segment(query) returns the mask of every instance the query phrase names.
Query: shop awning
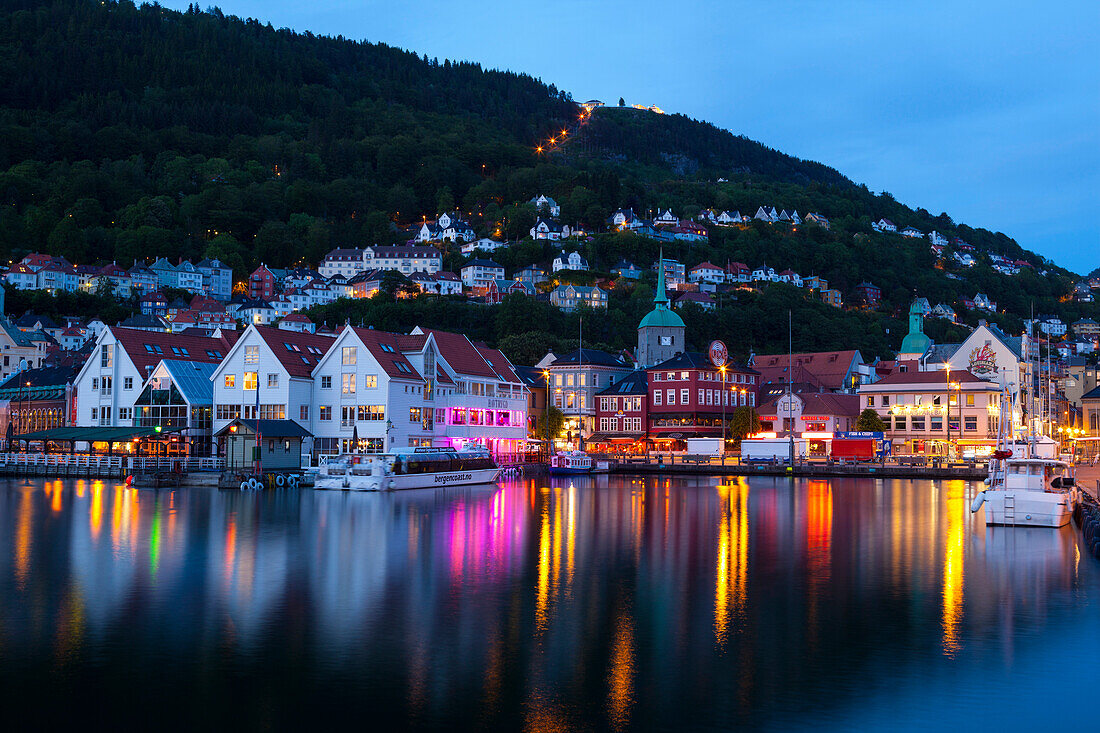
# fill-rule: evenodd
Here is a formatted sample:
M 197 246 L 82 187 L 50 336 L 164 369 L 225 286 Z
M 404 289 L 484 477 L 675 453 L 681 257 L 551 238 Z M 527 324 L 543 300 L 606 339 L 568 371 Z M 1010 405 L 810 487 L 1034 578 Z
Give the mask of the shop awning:
M 644 440 L 644 436 L 640 435 L 620 435 L 605 433 L 596 433 L 585 439 L 590 442 L 625 442 L 630 443 Z
M 13 436 L 14 440 L 25 441 L 95 442 L 121 443 L 143 438 L 149 438 L 176 432 L 179 430 L 172 428 L 159 429 L 152 427 L 61 427 Z

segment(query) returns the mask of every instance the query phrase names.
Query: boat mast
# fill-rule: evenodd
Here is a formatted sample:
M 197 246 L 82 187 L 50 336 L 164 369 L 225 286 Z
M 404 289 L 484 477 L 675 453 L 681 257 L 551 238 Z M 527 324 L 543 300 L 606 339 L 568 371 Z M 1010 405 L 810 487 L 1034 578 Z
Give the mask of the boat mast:
M 578 389 L 575 402 L 577 413 L 578 439 L 578 451 L 584 452 L 583 435 L 583 419 L 580 408 L 581 396 L 582 392 Z M 578 366 L 580 370 L 577 375 L 578 381 L 583 370 L 583 314 L 579 318 L 578 347 Z

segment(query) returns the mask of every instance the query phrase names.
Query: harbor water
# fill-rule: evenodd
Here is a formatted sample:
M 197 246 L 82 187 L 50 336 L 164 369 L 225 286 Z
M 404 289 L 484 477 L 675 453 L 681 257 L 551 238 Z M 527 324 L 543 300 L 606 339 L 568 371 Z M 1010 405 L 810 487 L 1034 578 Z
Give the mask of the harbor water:
M 302 490 L 133 489 L 112 482 L 11 480 L 0 483 L 0 699 L 13 730 L 90 726 L 106 729 L 321 729 L 338 724 L 363 729 L 633 730 L 770 729 L 1017 729 L 1084 724 L 1100 678 L 1100 564 L 1080 549 L 1075 530 L 989 528 L 969 507 L 977 486 L 961 481 L 613 476 L 513 479 L 496 486 L 372 494 Z

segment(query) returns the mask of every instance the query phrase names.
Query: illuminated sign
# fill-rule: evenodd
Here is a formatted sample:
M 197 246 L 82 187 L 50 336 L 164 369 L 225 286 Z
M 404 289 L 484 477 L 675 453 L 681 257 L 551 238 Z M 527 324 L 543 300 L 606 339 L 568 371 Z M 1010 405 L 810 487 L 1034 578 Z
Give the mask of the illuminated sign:
M 997 370 L 997 363 L 996 365 L 997 354 L 988 343 L 980 347 L 976 347 L 970 352 L 969 359 L 969 370 L 974 374 L 979 376 L 984 375 L 995 374 Z
M 728 360 L 728 350 L 723 341 L 715 340 L 710 343 L 708 354 L 712 363 L 716 368 L 720 368 L 726 364 Z

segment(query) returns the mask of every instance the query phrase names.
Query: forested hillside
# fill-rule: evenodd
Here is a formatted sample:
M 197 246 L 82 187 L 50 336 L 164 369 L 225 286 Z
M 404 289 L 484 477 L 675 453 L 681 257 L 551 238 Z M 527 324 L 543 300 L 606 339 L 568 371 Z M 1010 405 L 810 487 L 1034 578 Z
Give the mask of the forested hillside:
M 707 208 L 753 213 L 759 205 L 822 213 L 832 228 L 770 226 L 714 229 L 708 245 L 675 244 L 667 253 L 689 265 L 732 260 L 823 276 L 847 295 L 863 279 L 881 286 L 886 300 L 878 314 L 821 311 L 816 317 L 836 326 L 818 330 L 860 341 L 872 353 L 887 353 L 898 339 L 895 318 L 914 294 L 950 303 L 983 291 L 1009 311 L 997 317 L 1011 331 L 1031 308 L 1072 319 L 1092 313 L 1094 305 L 1065 302 L 1072 279 L 1005 236 L 901 205 L 887 194 L 873 194 L 824 164 L 802 161 L 698 120 L 608 106 L 577 127 L 581 111 L 567 92 L 521 73 L 483 69 L 478 63 L 441 61 L 380 44 L 302 34 L 192 6 L 187 12 L 97 0 L 8 0 L 0 11 L 0 249 L 8 260 L 34 250 L 64 256 L 76 263 L 215 256 L 231 264 L 240 278 L 262 261 L 273 266 L 317 262 L 329 249 L 403 240 L 399 227 L 457 207 L 481 233 L 522 240 L 536 215 L 524 202 L 542 192 L 562 202 L 562 219 L 596 235 L 580 245 L 598 273 L 608 273 L 624 255 L 647 268 L 658 250 L 655 242 L 606 232 L 605 218 L 620 206 L 642 213 L 668 207 L 685 217 Z M 880 217 L 968 241 L 977 249 L 978 266 L 964 271 L 934 260 L 925 241 L 872 233 L 869 223 Z M 745 296 L 712 314 L 687 314 L 691 333 L 741 323 L 744 348 L 766 349 L 780 338 L 746 315 L 767 299 Z M 624 292 L 606 318 L 605 344 L 629 343 L 633 313 Z M 522 241 L 496 257 L 510 268 L 549 260 L 552 248 Z M 990 252 L 1025 259 L 1052 272 L 1047 278 L 1030 271 L 1008 278 L 989 269 Z M 565 144 L 535 149 L 567 126 L 579 133 Z M 448 251 L 447 266 L 460 267 L 463 257 Z M 959 313 L 969 323 L 979 315 Z

